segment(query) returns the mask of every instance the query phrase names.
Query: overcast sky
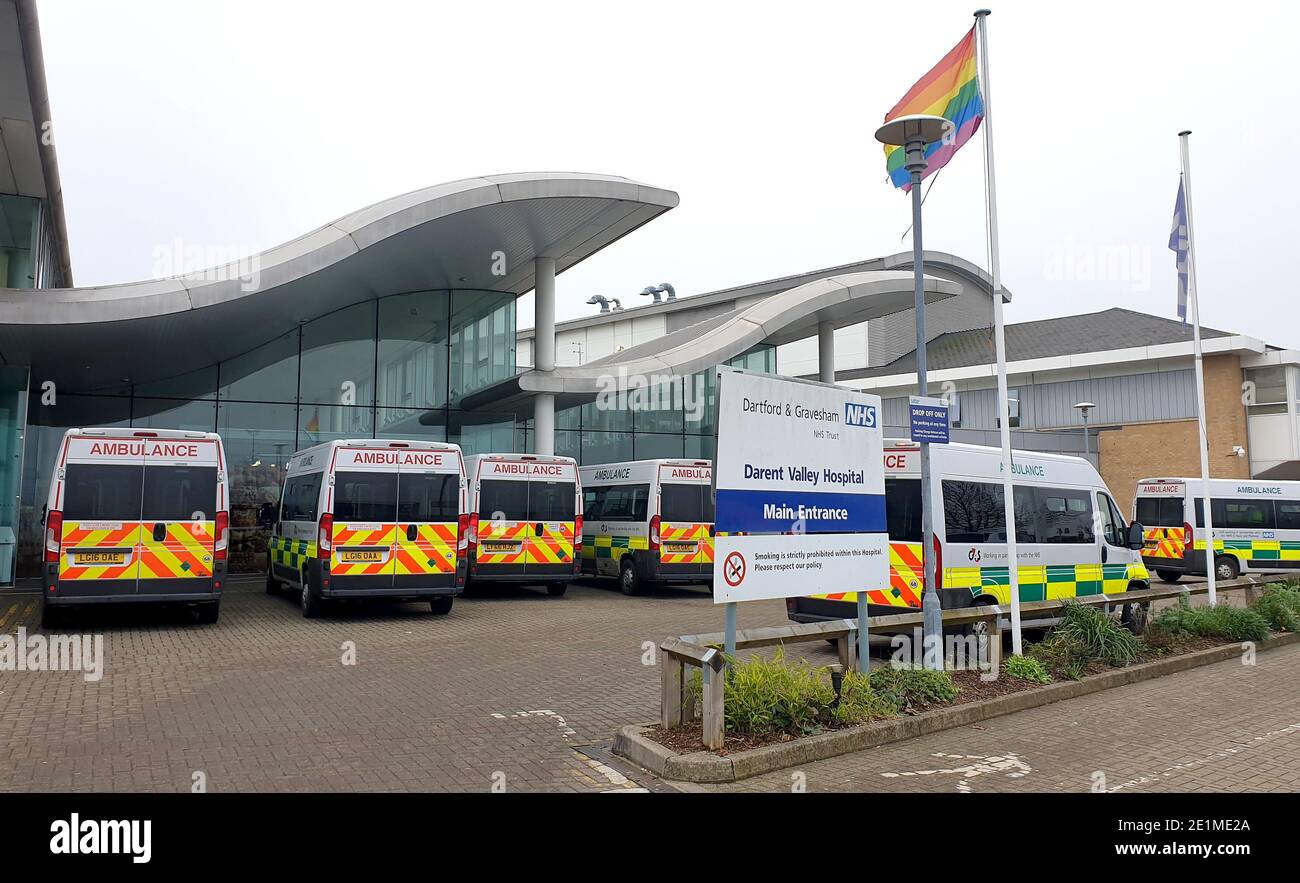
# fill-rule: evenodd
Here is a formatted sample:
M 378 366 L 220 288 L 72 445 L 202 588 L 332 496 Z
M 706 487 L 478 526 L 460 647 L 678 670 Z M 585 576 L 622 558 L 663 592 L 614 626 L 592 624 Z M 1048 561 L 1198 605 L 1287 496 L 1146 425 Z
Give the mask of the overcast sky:
M 831 3 L 398 2 L 135 0 L 40 0 L 39 11 L 76 280 L 79 285 L 132 281 L 155 276 L 156 250 L 174 243 L 259 252 L 383 198 L 445 181 L 489 173 L 561 170 L 617 174 L 680 193 L 680 206 L 558 279 L 559 317 L 584 316 L 592 293 L 639 303 L 635 291 L 665 280 L 687 295 L 909 249 L 907 198 L 887 183 L 881 149 L 871 136 L 889 107 L 970 28 L 976 2 Z M 1203 324 L 1255 335 L 1279 346 L 1300 347 L 1294 255 L 1300 178 L 1290 154 L 1299 134 L 1300 79 L 1295 76 L 1298 4 L 995 1 L 989 24 L 1004 281 L 1015 296 L 1008 323 L 1120 306 L 1173 317 L 1175 296 L 1173 256 L 1166 248 L 1179 170 L 1177 131 L 1190 127 Z M 939 176 L 926 205 L 925 245 L 986 264 L 980 147 L 972 140 Z M 904 25 L 908 7 L 918 14 L 912 33 Z M 531 295 L 519 319 L 531 325 Z

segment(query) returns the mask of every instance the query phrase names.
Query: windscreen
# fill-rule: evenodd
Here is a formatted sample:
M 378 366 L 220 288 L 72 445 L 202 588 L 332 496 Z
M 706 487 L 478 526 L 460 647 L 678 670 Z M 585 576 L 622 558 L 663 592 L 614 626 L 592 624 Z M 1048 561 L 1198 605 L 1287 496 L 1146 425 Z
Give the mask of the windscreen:
M 63 518 L 70 521 L 136 521 L 140 520 L 143 469 L 140 465 L 71 464 L 67 467 L 64 486 Z
M 336 521 L 349 522 L 396 522 L 398 489 L 398 476 L 396 472 L 368 472 L 338 471 L 335 476 L 334 517 Z
M 522 521 L 528 520 L 528 482 L 508 480 L 482 480 L 480 484 L 479 501 L 479 520 L 499 520 Z
M 1183 503 L 1182 497 L 1138 497 L 1136 503 L 1136 511 L 1135 520 L 1145 527 L 1157 526 L 1162 527 L 1182 527 L 1185 523 Z
M 528 483 L 529 489 L 528 511 L 530 521 L 557 521 L 566 522 L 573 521 L 575 517 L 575 499 L 576 491 L 574 483 L 561 481 L 553 482 L 536 481 Z
M 398 521 L 423 523 L 456 521 L 459 515 L 459 476 L 452 474 L 412 474 L 402 473 L 399 484 Z
M 660 489 L 660 516 L 662 521 L 669 522 L 712 523 L 714 519 L 712 494 L 710 486 L 701 484 L 679 484 L 663 483 Z
M 215 518 L 217 486 L 217 468 L 209 466 L 144 466 L 142 520 L 157 521 L 210 520 Z

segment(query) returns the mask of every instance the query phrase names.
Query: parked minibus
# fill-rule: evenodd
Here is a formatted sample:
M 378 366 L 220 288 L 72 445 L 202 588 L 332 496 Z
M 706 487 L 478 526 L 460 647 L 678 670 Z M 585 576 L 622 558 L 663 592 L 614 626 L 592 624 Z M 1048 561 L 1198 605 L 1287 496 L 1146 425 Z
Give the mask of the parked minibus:
M 1123 592 L 1149 586 L 1149 577 L 1141 559 L 1142 533 L 1139 525 L 1126 525 L 1105 483 L 1091 463 L 1082 458 L 1014 450 L 1013 461 L 1020 601 L 1024 602 Z M 936 553 L 931 560 L 944 610 L 1010 601 L 1000 448 L 955 443 L 931 446 L 931 499 L 941 502 L 932 517 Z M 921 559 L 922 525 L 919 444 L 886 440 L 884 451 L 886 514 L 890 545 L 890 584 L 866 587 L 869 615 L 886 615 L 920 608 L 926 578 Z M 789 618 L 800 623 L 856 616 L 857 593 L 847 586 L 844 592 L 786 600 Z
M 564 596 L 570 580 L 578 574 L 582 550 L 582 495 L 576 460 L 568 457 L 526 454 L 480 454 L 466 457 L 471 518 L 468 581 L 476 588 L 488 583 L 543 584 L 551 597 Z
M 434 614 L 450 613 L 454 597 L 463 591 L 468 565 L 469 519 L 467 481 L 459 446 L 427 441 L 335 440 L 297 452 L 289 460 L 277 519 L 270 541 L 266 590 L 274 595 L 287 585 L 297 595 L 304 617 L 317 618 L 327 601 L 381 599 L 397 601 L 428 601 Z
M 178 430 L 68 429 L 59 448 L 44 515 L 45 537 L 42 626 L 56 627 L 62 611 L 75 606 L 111 603 L 181 603 L 196 607 L 200 623 L 217 623 L 228 555 L 229 513 L 226 461 L 218 434 Z
M 712 490 L 712 465 L 710 460 L 654 459 L 582 467 L 579 471 L 583 489 L 582 573 L 618 579 L 622 593 L 635 596 L 648 585 L 670 583 L 706 584 L 712 591 L 714 514 Z
M 1227 581 L 1247 572 L 1300 571 L 1300 482 L 1226 479 L 1209 480 L 1216 577 Z M 1145 525 L 1144 563 L 1165 582 L 1177 582 L 1184 574 L 1206 574 L 1206 542 L 1203 503 L 1205 483 L 1199 478 L 1142 478 L 1138 483 L 1133 506 L 1134 520 Z

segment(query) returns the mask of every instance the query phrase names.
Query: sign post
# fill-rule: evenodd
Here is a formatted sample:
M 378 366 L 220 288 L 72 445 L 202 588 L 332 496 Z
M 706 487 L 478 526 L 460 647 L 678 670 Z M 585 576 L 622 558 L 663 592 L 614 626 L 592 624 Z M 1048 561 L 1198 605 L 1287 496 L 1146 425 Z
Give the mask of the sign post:
M 866 589 L 889 585 L 889 551 L 884 495 L 883 449 L 880 397 L 829 384 L 798 380 L 719 366 L 717 373 L 717 442 L 714 467 L 715 515 L 714 601 L 727 605 L 726 647 L 731 654 L 735 645 L 735 603 L 743 601 L 856 591 L 858 599 L 859 670 L 868 670 Z

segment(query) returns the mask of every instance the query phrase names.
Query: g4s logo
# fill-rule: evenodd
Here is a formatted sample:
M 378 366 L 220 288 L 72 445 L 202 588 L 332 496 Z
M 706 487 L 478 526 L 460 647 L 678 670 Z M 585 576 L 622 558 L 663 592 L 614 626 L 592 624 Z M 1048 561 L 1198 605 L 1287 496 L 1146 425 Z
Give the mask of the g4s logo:
M 972 547 L 968 552 L 968 560 L 975 563 L 979 563 L 981 560 L 982 554 L 980 550 Z

